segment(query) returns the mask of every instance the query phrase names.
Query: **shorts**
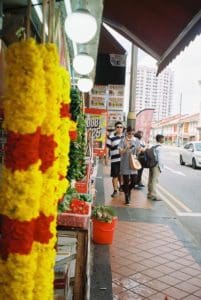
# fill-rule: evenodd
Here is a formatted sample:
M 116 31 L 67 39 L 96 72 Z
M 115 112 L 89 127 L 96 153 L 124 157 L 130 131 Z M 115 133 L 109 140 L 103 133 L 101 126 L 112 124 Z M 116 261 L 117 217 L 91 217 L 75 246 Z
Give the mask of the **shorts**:
M 111 163 L 111 177 L 116 177 L 120 176 L 120 161 L 118 162 Z

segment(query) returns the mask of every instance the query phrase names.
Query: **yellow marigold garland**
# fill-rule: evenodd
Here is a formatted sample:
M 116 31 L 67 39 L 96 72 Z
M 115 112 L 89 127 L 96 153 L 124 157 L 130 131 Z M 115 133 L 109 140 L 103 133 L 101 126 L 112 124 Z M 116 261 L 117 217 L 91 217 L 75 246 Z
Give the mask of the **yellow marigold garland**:
M 34 218 L 38 217 L 39 213 L 40 201 L 39 203 L 42 190 L 42 182 L 43 180 L 41 171 L 39 171 L 40 161 L 39 162 L 29 167 L 28 171 L 18 171 L 12 172 L 3 166 L 2 173 L 2 183 L 0 186 L 0 213 L 6 215 L 11 218 L 16 219 L 23 221 L 28 221 Z
M 33 133 L 42 123 L 46 113 L 46 104 L 45 85 L 43 63 L 38 47 L 34 39 L 29 39 L 29 40 L 12 44 L 8 49 L 6 53 L 7 66 L 6 79 L 6 94 L 3 100 L 4 116 L 5 114 L 4 123 L 4 127 L 8 130 L 20 133 Z
M 37 226 L 41 225 L 45 217 L 54 217 L 46 230 L 49 230 L 52 236 L 47 244 L 45 243 L 33 242 L 32 249 L 30 253 L 26 255 L 10 253 L 6 260 L 0 259 L 0 299 L 22 300 L 41 299 L 53 299 L 53 269 L 55 258 L 56 225 L 57 203 L 68 187 L 68 183 L 66 179 L 59 176 L 64 176 L 69 159 L 63 159 L 67 154 L 69 150 L 69 122 L 60 118 L 60 111 L 62 103 L 68 104 L 70 100 L 69 96 L 70 92 L 70 83 L 68 73 L 59 67 L 59 61 L 55 45 L 51 44 L 38 46 L 32 38 L 28 41 L 17 43 L 10 47 L 7 56 L 8 65 L 7 74 L 7 89 L 4 101 L 5 121 L 4 125 L 6 129 L 14 132 L 18 134 L 26 134 L 35 133 L 41 126 L 41 134 L 49 136 L 54 135 L 57 142 L 57 147 L 55 150 L 56 160 L 53 165 L 48 168 L 45 173 L 40 171 L 40 160 L 36 163 L 31 165 L 23 171 L 15 170 L 15 171 L 4 168 L 3 173 L 4 178 L 0 195 L 3 200 L 0 204 L 0 213 L 5 215 L 7 222 L 12 222 L 12 218 L 18 220 L 16 224 L 20 224 L 21 221 L 26 220 L 33 222 L 37 221 Z M 43 237 L 40 233 L 36 238 L 42 241 Z M 66 134 L 63 140 L 63 134 Z

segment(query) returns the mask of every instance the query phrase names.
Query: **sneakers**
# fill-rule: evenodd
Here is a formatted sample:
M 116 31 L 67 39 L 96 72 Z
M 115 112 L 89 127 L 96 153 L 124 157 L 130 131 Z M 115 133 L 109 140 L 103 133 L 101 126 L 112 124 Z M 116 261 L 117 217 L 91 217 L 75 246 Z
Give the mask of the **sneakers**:
M 127 206 L 130 206 L 130 203 L 129 202 L 125 202 L 126 207 Z
M 111 195 L 111 197 L 117 197 L 118 196 L 118 192 L 116 191 L 114 191 Z
M 145 187 L 145 185 L 141 183 L 137 185 L 139 186 L 137 187 Z

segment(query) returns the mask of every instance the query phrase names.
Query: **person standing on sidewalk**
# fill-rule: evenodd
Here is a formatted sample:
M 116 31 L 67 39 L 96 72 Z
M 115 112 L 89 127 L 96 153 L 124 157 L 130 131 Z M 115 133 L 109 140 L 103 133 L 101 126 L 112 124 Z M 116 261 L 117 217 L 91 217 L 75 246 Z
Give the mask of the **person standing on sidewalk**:
M 122 185 L 120 173 L 120 162 L 121 158 L 118 147 L 120 145 L 119 144 L 124 137 L 123 132 L 123 124 L 119 121 L 115 123 L 115 130 L 114 134 L 110 135 L 107 140 L 106 145 L 106 157 L 108 158 L 110 151 L 111 165 L 111 173 L 113 188 L 113 192 L 111 196 L 111 197 L 115 197 L 118 196 L 118 186 L 121 186 Z
M 143 136 L 143 132 L 139 130 L 134 134 L 134 137 L 138 140 L 140 144 L 140 148 L 138 156 L 140 156 L 140 153 L 143 153 L 145 150 L 145 143 L 142 138 Z M 142 175 L 144 168 L 142 167 L 141 169 L 137 171 L 137 180 L 136 185 L 137 183 L 137 187 L 141 188 L 145 186 L 144 185 L 142 182 Z
M 134 138 L 132 128 L 128 127 L 126 131 L 126 135 L 124 139 L 120 141 L 119 147 L 119 151 L 121 155 L 120 173 L 123 175 L 123 190 L 125 194 L 125 203 L 126 205 L 130 205 L 130 196 L 132 188 L 135 186 L 137 178 L 137 171 L 130 168 L 130 154 L 137 154 L 138 151 L 140 147 L 139 141 L 138 140 Z
M 162 172 L 164 167 L 162 154 L 163 152 L 162 145 L 164 142 L 164 136 L 160 134 L 157 134 L 156 137 L 156 144 L 152 147 L 154 147 L 157 163 L 154 167 L 149 169 L 148 187 L 148 191 L 147 198 L 154 201 L 159 201 L 162 200 L 157 197 L 157 184 L 159 180 L 160 173 Z

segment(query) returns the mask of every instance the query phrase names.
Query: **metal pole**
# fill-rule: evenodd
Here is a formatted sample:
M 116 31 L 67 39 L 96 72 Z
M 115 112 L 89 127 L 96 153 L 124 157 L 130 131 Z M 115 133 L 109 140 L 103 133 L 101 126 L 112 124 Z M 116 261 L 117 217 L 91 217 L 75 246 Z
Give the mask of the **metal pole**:
M 130 82 L 130 86 L 129 105 L 129 110 L 127 118 L 127 126 L 131 126 L 135 131 L 136 117 L 136 86 L 137 68 L 137 64 L 138 48 L 132 44 L 131 55 L 131 63 Z

